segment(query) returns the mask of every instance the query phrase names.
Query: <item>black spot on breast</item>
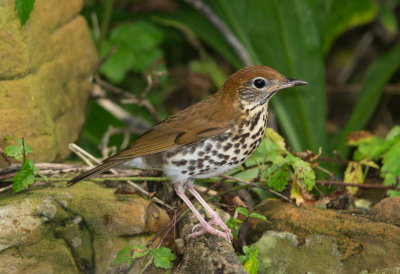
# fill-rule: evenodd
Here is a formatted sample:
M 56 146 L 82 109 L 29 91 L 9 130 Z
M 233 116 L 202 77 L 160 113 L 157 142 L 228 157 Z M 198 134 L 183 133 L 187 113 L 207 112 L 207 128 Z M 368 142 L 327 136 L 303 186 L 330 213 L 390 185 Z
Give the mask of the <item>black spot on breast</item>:
M 239 154 L 240 153 L 240 149 L 238 149 L 234 151 L 235 154 Z
M 209 154 L 208 156 L 207 154 L 204 158 L 205 160 L 209 160 L 210 158 Z
M 218 153 L 218 151 L 217 150 L 213 150 L 211 153 L 213 154 L 211 155 L 217 155 Z
M 182 170 L 181 172 L 182 174 L 186 174 L 188 172 L 186 170 Z
M 219 154 L 216 156 L 220 159 L 223 159 L 225 155 L 220 153 L 221 154 Z
M 194 171 L 195 170 L 195 166 L 189 166 L 188 168 L 189 170 Z
M 190 153 L 192 154 L 196 151 L 197 147 L 197 144 L 192 144 L 190 148 Z
M 196 160 L 191 160 L 188 162 L 192 165 L 194 165 L 196 162 Z
M 223 165 L 227 163 L 226 159 L 225 161 L 224 159 L 221 163 L 220 161 L 221 165 Z
M 222 148 L 226 151 L 229 150 L 233 145 L 231 144 L 233 143 L 229 143 L 227 144 Z
M 234 146 L 235 148 L 239 148 L 240 144 L 241 146 L 240 142 L 236 143 Z
M 242 147 L 242 149 L 246 149 L 247 148 L 247 144 L 244 144 Z
M 195 174 L 195 172 L 191 171 L 193 172 L 189 172 L 190 177 L 191 176 Z
M 261 113 L 261 111 L 256 114 L 256 115 L 253 119 L 250 127 L 250 131 L 253 131 L 255 127 L 259 120 Z
M 198 152 L 198 156 L 202 157 L 205 153 L 206 152 L 200 151 Z
M 212 145 L 211 144 L 207 144 L 205 148 L 206 153 L 207 152 L 210 152 L 212 148 Z
M 237 157 L 233 157 L 232 160 L 232 161 L 236 161 L 237 159 Z
M 237 135 L 232 138 L 232 141 L 236 141 L 237 140 L 241 137 L 240 134 Z
M 186 164 L 188 162 L 185 160 L 180 160 L 178 161 L 172 161 L 172 165 L 173 164 L 177 166 L 182 166 Z

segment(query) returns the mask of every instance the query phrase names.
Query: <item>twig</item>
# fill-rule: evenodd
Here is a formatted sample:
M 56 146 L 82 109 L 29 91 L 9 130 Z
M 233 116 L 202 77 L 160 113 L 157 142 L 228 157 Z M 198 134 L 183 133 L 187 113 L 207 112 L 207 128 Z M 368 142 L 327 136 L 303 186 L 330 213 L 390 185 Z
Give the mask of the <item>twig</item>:
M 151 105 L 149 101 L 144 99 L 140 99 L 131 93 L 120 88 L 114 86 L 101 79 L 98 77 L 94 77 L 92 81 L 93 83 L 97 83 L 100 87 L 110 91 L 114 93 L 115 94 L 126 97 L 126 98 L 121 100 L 121 103 L 127 103 L 136 104 L 145 108 L 146 108 L 156 121 L 159 123 L 160 119 L 155 108 Z
M 361 184 L 351 183 L 347 183 L 340 181 L 332 181 L 320 180 L 316 180 L 317 185 L 318 184 L 325 185 L 331 186 L 329 185 L 343 186 L 347 187 L 347 186 L 363 188 L 379 189 L 388 190 L 393 190 L 400 191 L 400 187 L 399 189 L 396 185 L 391 186 L 387 186 L 374 184 Z
M 101 106 L 113 115 L 113 116 L 122 121 L 135 133 L 140 134 L 142 133 L 150 127 L 150 124 L 144 120 L 138 117 L 134 117 L 130 115 L 131 114 L 121 107 L 110 100 L 106 98 L 99 98 L 95 101 Z
M 243 45 L 232 32 L 228 27 L 213 11 L 207 4 L 200 0 L 183 0 L 191 5 L 204 15 L 216 28 L 222 35 L 226 40 L 232 47 L 239 57 L 242 62 L 245 66 L 249 66 L 253 64 L 251 58 L 246 49 Z
M 86 151 L 85 151 L 78 146 L 72 143 L 68 145 L 68 148 L 73 152 L 86 163 L 89 167 L 93 167 L 93 164 L 87 159 L 91 157 L 90 153 L 88 158 L 88 155 L 84 155 L 86 154 Z M 96 159 L 91 159 L 96 162 L 98 160 Z
M 267 187 L 252 183 L 248 181 L 232 176 L 226 175 L 224 175 L 220 177 L 228 179 L 235 181 L 246 184 L 252 186 L 260 188 L 268 191 L 284 199 L 289 202 L 291 202 L 291 200 L 285 196 L 280 193 L 273 190 Z
M 0 147 L 0 153 L 5 160 L 8 164 L 9 165 L 11 165 L 11 162 L 5 154 L 4 152 Z
M 110 138 L 114 135 L 122 133 L 124 134 L 124 136 L 122 144 L 120 145 L 120 149 L 122 149 L 126 148 L 129 144 L 130 133 L 133 133 L 131 129 L 129 128 L 114 128 L 113 126 L 109 126 L 107 130 L 104 134 L 102 138 L 100 143 L 99 148 L 101 151 L 103 158 L 106 158 L 115 153 L 116 149 L 114 145 L 111 149 L 108 145 Z
M 148 192 L 130 180 L 128 180 L 125 182 L 149 198 L 153 200 L 158 203 L 159 203 L 168 208 L 172 210 L 172 207 L 165 203 L 161 200 L 156 197 L 155 196 L 151 197 Z M 87 152 L 75 144 L 70 144 L 69 147 L 74 147 L 76 151 L 78 151 L 89 158 L 97 164 L 98 164 L 101 162 Z M 114 169 L 109 169 L 110 172 L 114 174 L 118 174 L 118 172 Z

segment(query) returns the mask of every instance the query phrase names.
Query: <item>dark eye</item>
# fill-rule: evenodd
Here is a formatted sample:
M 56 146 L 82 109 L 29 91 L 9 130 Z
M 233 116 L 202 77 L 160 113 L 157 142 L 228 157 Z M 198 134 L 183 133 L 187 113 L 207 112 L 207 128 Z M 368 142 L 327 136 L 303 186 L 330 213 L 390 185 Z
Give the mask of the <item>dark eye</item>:
M 253 80 L 253 84 L 257 89 L 261 89 L 265 87 L 266 85 L 266 81 L 262 78 L 256 78 Z

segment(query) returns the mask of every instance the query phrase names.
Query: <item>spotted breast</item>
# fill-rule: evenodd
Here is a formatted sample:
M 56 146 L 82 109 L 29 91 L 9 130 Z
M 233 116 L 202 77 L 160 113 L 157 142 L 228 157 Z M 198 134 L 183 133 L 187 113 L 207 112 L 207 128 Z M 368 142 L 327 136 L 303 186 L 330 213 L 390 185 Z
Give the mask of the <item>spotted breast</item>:
M 252 155 L 261 142 L 267 125 L 267 103 L 259 106 L 242 110 L 247 118 L 241 119 L 241 123 L 221 134 L 212 138 L 209 138 L 193 144 L 176 148 L 168 151 L 134 159 L 126 164 L 136 167 L 146 169 L 150 168 L 162 170 L 173 182 L 181 182 L 186 181 L 190 178 L 206 178 L 220 175 L 237 167 L 244 163 L 246 159 Z

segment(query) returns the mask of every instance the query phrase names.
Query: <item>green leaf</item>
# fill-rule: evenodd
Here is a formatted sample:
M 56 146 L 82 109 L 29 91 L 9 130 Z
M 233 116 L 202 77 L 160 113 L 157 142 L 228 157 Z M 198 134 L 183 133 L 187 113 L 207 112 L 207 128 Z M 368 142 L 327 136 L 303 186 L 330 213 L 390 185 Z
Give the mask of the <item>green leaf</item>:
M 256 257 L 250 256 L 250 258 L 243 266 L 246 271 L 250 274 L 257 274 L 258 272 L 258 261 Z
M 398 141 L 394 143 L 392 147 L 387 151 L 383 157 L 382 163 L 383 163 L 381 170 L 381 175 L 384 179 L 384 180 L 383 184 L 388 186 L 390 185 L 394 185 L 396 182 L 396 177 L 400 177 L 400 166 L 399 162 L 400 148 L 400 139 L 398 139 Z M 388 193 L 389 196 L 400 196 L 400 192 L 399 191 L 389 190 Z
M 248 212 L 246 208 L 242 207 L 237 207 L 235 211 L 247 217 L 248 217 Z
M 14 0 L 15 6 L 15 10 L 17 10 L 19 19 L 20 21 L 21 27 L 25 25 L 25 24 L 29 18 L 34 6 L 35 0 Z
M 362 89 L 355 107 L 336 145 L 340 150 L 342 156 L 346 156 L 349 151 L 349 148 L 344 146 L 347 137 L 349 133 L 364 128 L 374 113 L 380 101 L 380 99 L 383 94 L 383 88 L 392 75 L 396 72 L 400 65 L 400 41 L 371 65 L 370 65 L 363 78 L 362 85 Z
M 394 35 L 398 32 L 397 21 L 396 14 L 395 16 L 394 10 L 393 10 L 388 7 L 383 3 L 382 3 L 379 5 L 380 9 L 380 15 L 379 20 L 386 30 L 387 31 L 391 34 Z
M 352 28 L 371 22 L 376 17 L 377 11 L 376 5 L 373 1 L 369 0 L 309 0 L 314 11 L 313 15 L 316 21 L 321 36 L 323 41 L 323 52 L 327 54 L 333 42 L 339 35 Z
M 100 71 L 115 83 L 121 83 L 124 79 L 127 72 L 131 70 L 138 72 L 142 72 L 146 70 L 158 60 L 163 58 L 163 53 L 158 46 L 159 46 L 163 39 L 163 35 L 160 29 L 148 22 L 144 21 L 138 21 L 134 23 L 123 23 L 113 29 L 110 34 L 110 38 L 103 44 L 101 55 L 103 58 L 109 54 L 112 48 L 118 46 L 116 52 L 101 66 Z
M 394 140 L 396 137 L 400 136 L 400 126 L 397 125 L 393 127 L 388 133 L 389 134 L 387 134 L 385 139 L 388 141 Z
M 315 185 L 315 181 L 316 177 L 314 172 L 309 163 L 297 157 L 291 156 L 293 161 L 292 165 L 293 171 L 294 169 L 294 174 L 300 181 L 302 187 L 311 191 Z
M 268 221 L 267 220 L 265 216 L 260 214 L 256 212 L 252 212 L 249 216 L 250 217 L 259 219 L 264 221 Z
M 156 267 L 166 269 L 171 269 L 173 265 L 171 262 L 171 261 L 175 259 L 175 257 L 169 248 L 162 247 L 160 248 L 150 250 L 150 253 L 153 255 L 154 259 L 154 263 Z
M 9 145 L 5 147 L 4 152 L 8 157 L 11 157 L 18 161 L 21 161 L 23 158 L 24 149 L 22 143 L 22 139 L 20 138 L 6 137 L 7 140 L 14 140 L 19 145 Z M 25 155 L 32 152 L 31 148 L 29 145 L 25 144 Z
M 26 161 L 22 164 L 21 168 L 15 176 L 14 175 L 13 182 L 13 191 L 15 192 L 19 192 L 27 188 L 30 184 L 34 183 L 35 177 L 34 173 L 36 169 L 32 160 L 28 159 L 26 159 Z
M 113 262 L 112 264 L 114 265 L 118 265 L 126 261 L 128 262 L 128 267 L 130 267 L 132 261 L 131 256 L 131 246 L 127 246 L 118 252 L 117 256 Z
M 287 164 L 284 164 L 280 166 L 272 166 L 267 169 L 265 173 L 265 176 L 267 180 L 269 187 L 273 188 L 274 190 L 279 192 L 283 191 L 288 183 L 289 179 L 289 168 Z

